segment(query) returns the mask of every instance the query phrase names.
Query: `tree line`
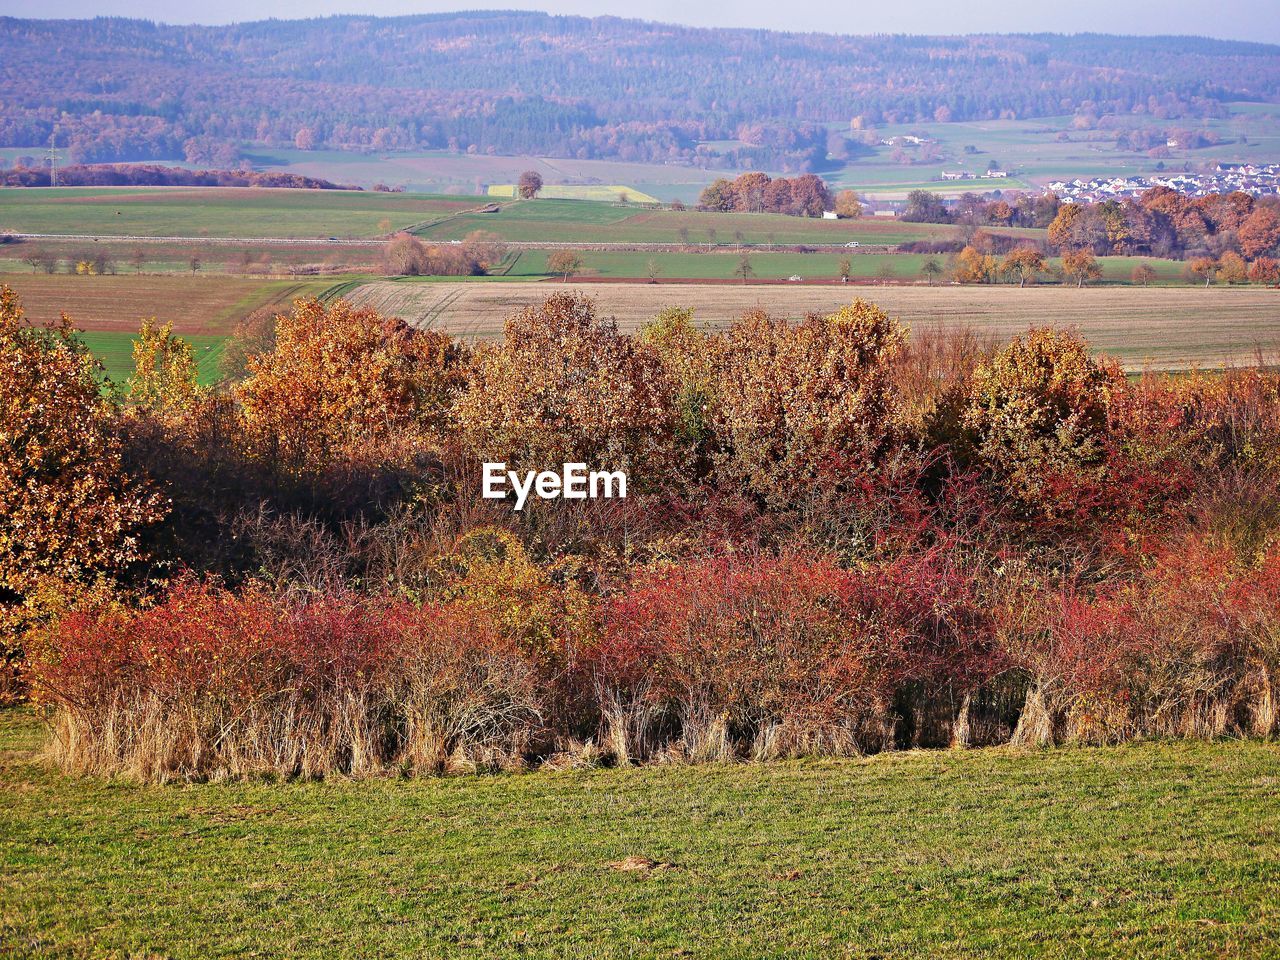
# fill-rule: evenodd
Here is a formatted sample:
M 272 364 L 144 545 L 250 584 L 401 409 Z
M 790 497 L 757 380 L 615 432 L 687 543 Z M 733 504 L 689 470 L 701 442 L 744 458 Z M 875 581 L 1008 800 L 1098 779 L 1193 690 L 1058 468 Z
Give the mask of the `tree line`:
M 195 170 L 152 164 L 71 164 L 57 168 L 59 186 L 191 186 L 214 187 L 257 187 L 336 190 L 361 190 L 358 186 L 340 185 L 327 180 L 288 173 L 244 170 Z M 0 187 L 50 187 L 52 173 L 49 167 L 32 158 L 21 158 L 14 169 L 0 172 Z
M 1237 255 L 1249 260 L 1280 254 L 1280 198 L 1272 196 L 1257 198 L 1240 191 L 1194 197 L 1160 185 L 1135 196 L 1098 202 L 1061 202 L 1054 194 L 1014 194 L 994 199 L 968 193 L 952 206 L 928 190 L 910 191 L 901 218 L 912 222 L 955 223 L 973 230 L 982 227 L 1031 227 L 1047 229 L 1047 245 L 1060 251 L 1086 250 L 1095 255 L 1141 255 L 1168 258 Z

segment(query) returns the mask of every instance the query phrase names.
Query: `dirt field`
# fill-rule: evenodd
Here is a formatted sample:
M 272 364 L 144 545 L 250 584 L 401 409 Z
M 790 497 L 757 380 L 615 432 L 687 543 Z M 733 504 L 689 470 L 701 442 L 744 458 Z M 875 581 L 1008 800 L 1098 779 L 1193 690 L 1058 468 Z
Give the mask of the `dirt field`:
M 1052 324 L 1077 328 L 1099 350 L 1116 356 L 1130 369 L 1172 369 L 1251 361 L 1260 347 L 1273 356 L 1280 353 L 1280 292 L 1263 288 L 1175 287 L 1154 288 L 966 287 L 726 285 L 593 283 L 579 287 L 596 298 L 601 313 L 616 317 L 622 329 L 635 329 L 668 305 L 692 306 L 703 325 L 722 326 L 747 309 L 758 306 L 794 318 L 810 311 L 831 311 L 856 296 L 875 301 L 910 324 L 956 323 L 1007 336 L 1033 325 Z M 496 337 L 507 314 L 566 285 L 542 282 L 462 283 L 376 281 L 357 288 L 351 298 L 425 326 L 435 326 L 468 337 Z
M 79 276 L 32 274 L 0 275 L 0 282 L 9 285 L 18 293 L 27 316 L 40 324 L 53 322 L 65 311 L 80 329 L 98 332 L 136 332 L 143 317 L 154 317 L 163 322 L 173 321 L 176 333 L 216 336 L 228 334 L 241 317 L 261 306 L 278 304 L 284 306 L 297 296 L 320 295 L 340 281 L 333 278 L 314 280 L 279 280 L 221 276 L 159 275 Z

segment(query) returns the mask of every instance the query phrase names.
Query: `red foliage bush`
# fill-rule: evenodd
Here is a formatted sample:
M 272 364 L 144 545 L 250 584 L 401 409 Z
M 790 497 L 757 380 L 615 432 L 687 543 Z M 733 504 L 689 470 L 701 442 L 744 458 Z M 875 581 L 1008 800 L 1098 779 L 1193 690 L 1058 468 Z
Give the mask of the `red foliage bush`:
M 144 779 L 273 773 L 307 776 L 338 772 L 356 775 L 401 769 L 426 771 L 517 762 L 539 726 L 538 689 L 533 665 L 482 616 L 458 605 L 415 606 L 404 601 L 336 596 L 290 601 L 252 586 L 239 593 L 189 580 L 178 585 L 162 603 L 140 611 L 103 607 L 68 614 L 31 656 L 32 686 L 37 702 L 56 709 L 57 750 L 65 766 L 78 770 L 128 771 Z
M 646 755 L 665 745 L 694 758 L 723 758 L 746 753 L 761 757 L 819 752 L 851 753 L 892 744 L 895 724 L 890 712 L 895 691 L 906 680 L 931 680 L 946 675 L 970 683 L 989 674 L 986 634 L 965 577 L 933 555 L 865 571 L 842 570 L 830 557 L 788 553 L 776 558 L 723 556 L 652 573 L 605 607 L 603 637 L 591 656 L 614 751 L 624 756 Z

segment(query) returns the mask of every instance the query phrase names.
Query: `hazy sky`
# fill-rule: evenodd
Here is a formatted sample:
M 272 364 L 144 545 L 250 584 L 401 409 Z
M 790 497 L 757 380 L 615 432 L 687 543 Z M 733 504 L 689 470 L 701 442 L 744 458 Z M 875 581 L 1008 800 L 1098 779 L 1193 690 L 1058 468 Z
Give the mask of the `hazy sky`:
M 48 6 L 20 0 L 0 0 L 0 13 L 28 17 L 91 17 L 97 15 L 124 15 L 171 22 L 223 23 L 272 17 L 297 18 L 342 13 L 393 15 L 482 8 L 529 9 L 591 16 L 608 14 L 695 25 L 717 25 L 848 33 L 1097 32 L 1140 34 L 1192 34 L 1280 43 L 1280 2 L 1276 0 L 1075 0 L 1071 2 L 975 3 L 958 0 L 897 0 L 863 3 L 822 0 L 737 0 L 733 4 L 675 0 L 650 0 L 646 4 L 616 0 L 451 0 L 221 0 L 217 3 L 176 4 L 171 0 L 65 0 Z

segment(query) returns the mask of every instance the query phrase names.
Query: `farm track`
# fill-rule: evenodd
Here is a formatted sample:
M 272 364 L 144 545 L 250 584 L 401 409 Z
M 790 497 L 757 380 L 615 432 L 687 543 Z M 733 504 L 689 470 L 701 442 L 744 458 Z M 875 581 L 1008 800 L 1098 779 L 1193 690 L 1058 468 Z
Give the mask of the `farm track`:
M 1077 329 L 1097 350 L 1116 356 L 1127 369 L 1181 369 L 1253 362 L 1260 351 L 1269 356 L 1280 354 L 1280 293 L 1265 288 L 1133 287 L 1067 288 L 1058 287 L 860 286 L 791 284 L 593 283 L 580 285 L 543 282 L 471 283 L 378 281 L 356 286 L 348 298 L 425 327 L 439 328 L 460 336 L 479 339 L 501 336 L 505 317 L 559 289 L 581 289 L 595 299 L 601 315 L 616 317 L 621 330 L 636 330 L 668 305 L 692 307 L 701 326 L 722 328 L 746 311 L 758 307 L 795 319 L 809 312 L 832 312 L 857 297 L 875 302 L 915 327 L 940 325 L 964 327 L 1006 338 L 1039 324 Z

